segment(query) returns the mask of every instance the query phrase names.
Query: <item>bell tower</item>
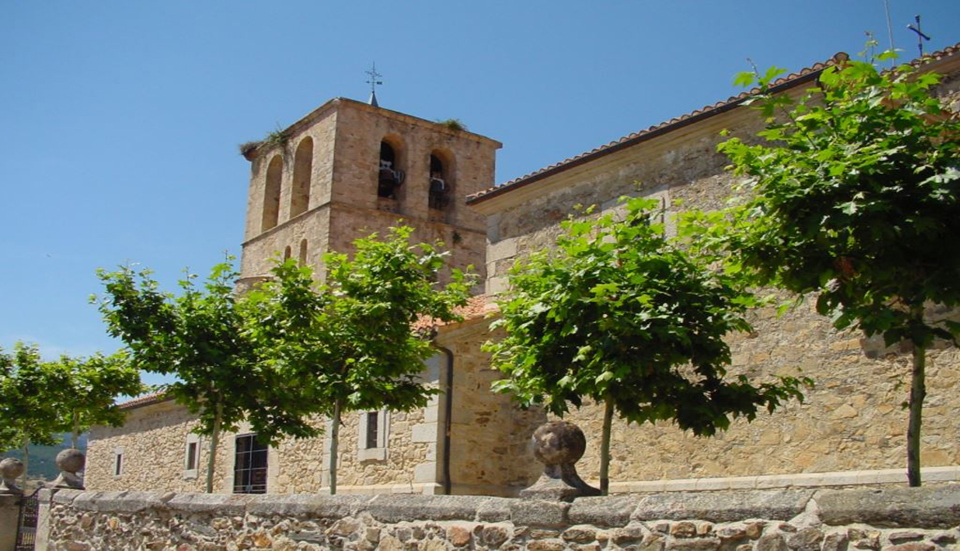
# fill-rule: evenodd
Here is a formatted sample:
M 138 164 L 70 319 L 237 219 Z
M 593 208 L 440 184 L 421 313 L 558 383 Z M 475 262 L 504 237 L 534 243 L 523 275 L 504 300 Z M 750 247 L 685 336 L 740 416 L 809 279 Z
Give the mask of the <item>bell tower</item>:
M 270 139 L 245 150 L 251 169 L 242 255 L 240 287 L 244 287 L 268 275 L 273 257 L 296 258 L 323 274 L 322 257 L 326 251 L 350 252 L 355 239 L 402 223 L 414 228 L 414 240 L 425 242 L 442 241 L 451 253 L 451 266 L 463 269 L 470 265 L 484 278 L 485 226 L 483 216 L 466 208 L 465 196 L 494 186 L 495 152 L 502 146 L 499 142 L 447 124 L 433 122 L 380 107 L 338 97 L 326 103 Z

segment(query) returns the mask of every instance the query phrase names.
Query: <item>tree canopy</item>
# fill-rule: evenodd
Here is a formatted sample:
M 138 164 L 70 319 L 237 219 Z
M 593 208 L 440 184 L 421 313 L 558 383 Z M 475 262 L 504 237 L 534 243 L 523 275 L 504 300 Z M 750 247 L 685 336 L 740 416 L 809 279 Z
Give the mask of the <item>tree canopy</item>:
M 522 406 L 540 405 L 560 417 L 588 398 L 606 405 L 601 457 L 601 491 L 606 491 L 610 421 L 614 411 L 629 424 L 670 420 L 697 435 L 706 436 L 728 427 L 732 416 L 753 419 L 761 408 L 772 411 L 788 398 L 802 398 L 799 379 L 785 378 L 752 385 L 745 377 L 725 379 L 731 352 L 723 337 L 730 332 L 751 330 L 743 315 L 755 300 L 729 276 L 711 271 L 704 260 L 692 257 L 666 239 L 661 224 L 650 223 L 658 202 L 636 198 L 625 201 L 625 220 L 615 220 L 612 214 L 566 221 L 554 250 L 538 252 L 515 265 L 510 275 L 510 292 L 499 303 L 502 317 L 491 326 L 507 332 L 503 340 L 487 342 L 485 349 L 493 353 L 493 365 L 508 376 L 494 384 L 495 390 L 512 393 Z
M 207 281 L 199 288 L 194 282 L 197 277 L 189 273 L 180 283 L 180 295 L 162 293 L 148 270 L 137 272 L 128 267 L 109 273 L 101 270 L 97 273 L 105 286 L 106 293 L 98 304 L 112 336 L 120 338 L 129 348 L 132 365 L 139 370 L 176 376 L 177 380 L 163 386 L 163 391 L 199 417 L 197 432 L 211 437 L 207 473 L 207 492 L 212 491 L 212 479 L 219 436 L 222 431 L 236 431 L 241 421 L 247 421 L 263 442 L 274 443 L 283 436 L 304 437 L 316 435 L 320 432 L 300 415 L 301 406 L 287 380 L 262 359 L 258 346 L 248 337 L 244 306 L 245 297 L 234 294 L 234 282 L 238 274 L 229 262 L 214 266 Z
M 733 211 L 731 224 L 702 236 L 728 251 L 727 266 L 751 278 L 754 284 L 776 286 L 800 295 L 815 294 L 817 312 L 830 316 L 836 329 L 859 328 L 868 336 L 881 333 L 888 345 L 904 340 L 913 344 L 914 356 L 908 437 L 908 470 L 911 485 L 920 485 L 919 438 L 924 386 L 925 351 L 937 337 L 955 342 L 960 325 L 924 316 L 925 305 L 960 306 L 960 249 L 954 241 L 960 232 L 960 121 L 932 93 L 940 77 L 908 64 L 883 72 L 869 61 L 850 60 L 822 70 L 817 86 L 795 101 L 787 94 L 770 94 L 770 82 L 783 71 L 773 68 L 761 77 L 747 72 L 737 79 L 744 85 L 759 84 L 759 92 L 751 102 L 767 120 L 758 144 L 732 137 L 717 148 L 732 160 L 734 173 L 744 178 L 747 202 Z M 889 60 L 894 54 L 879 55 L 877 61 Z
M 440 321 L 460 319 L 454 309 L 465 304 L 473 277 L 453 269 L 450 282 L 444 286 L 436 282 L 449 254 L 430 244 L 410 245 L 411 227 L 397 227 L 381 240 L 375 235 L 354 241 L 355 254 L 328 253 L 323 257 L 327 272 L 324 284 L 314 281 L 312 270 L 289 260 L 272 269 L 273 278 L 249 292 L 251 311 L 249 330 L 252 339 L 264 352 L 266 361 L 296 384 L 298 399 L 314 408 L 314 413 L 332 417 L 330 479 L 331 492 L 336 493 L 336 461 L 339 424 L 343 412 L 386 409 L 406 411 L 424 406 L 435 391 L 418 379 L 424 370 L 424 361 L 435 353 L 428 336 L 415 331 L 416 322 L 425 317 Z

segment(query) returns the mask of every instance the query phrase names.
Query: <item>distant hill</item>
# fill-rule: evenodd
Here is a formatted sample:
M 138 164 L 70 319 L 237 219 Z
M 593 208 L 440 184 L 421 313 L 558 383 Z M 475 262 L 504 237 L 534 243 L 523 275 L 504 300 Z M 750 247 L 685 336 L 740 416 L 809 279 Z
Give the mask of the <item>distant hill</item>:
M 55 462 L 56 455 L 61 451 L 70 447 L 70 434 L 59 435 L 63 443 L 56 446 L 40 446 L 30 445 L 29 453 L 28 478 L 42 478 L 49 481 L 54 479 L 60 474 Z M 22 460 L 22 452 L 18 450 L 11 450 L 3 453 L 1 457 L 13 457 Z M 87 434 L 82 434 L 79 439 L 78 444 L 80 450 L 85 452 L 87 445 Z

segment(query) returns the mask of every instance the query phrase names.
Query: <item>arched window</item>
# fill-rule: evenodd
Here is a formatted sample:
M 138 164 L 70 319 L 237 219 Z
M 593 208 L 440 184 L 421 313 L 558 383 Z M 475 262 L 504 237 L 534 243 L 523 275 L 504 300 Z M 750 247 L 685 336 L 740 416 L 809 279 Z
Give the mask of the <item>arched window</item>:
M 309 207 L 309 203 L 312 167 L 313 149 L 313 140 L 309 137 L 305 137 L 300 143 L 295 152 L 293 180 L 292 192 L 290 199 L 290 219 L 307 211 Z
M 291 248 L 292 247 L 288 246 L 284 248 L 283 259 L 284 261 L 288 260 L 291 256 Z
M 300 242 L 298 260 L 299 258 L 299 265 L 302 266 L 306 265 L 307 261 L 307 254 L 308 244 L 306 239 L 304 239 Z
M 283 161 L 280 155 L 276 155 L 270 162 L 267 169 L 264 193 L 261 231 L 266 231 L 276 226 L 278 222 L 279 209 L 280 203 L 280 193 Z
M 386 141 L 381 141 L 378 172 L 378 197 L 397 199 L 397 189 L 402 185 L 404 178 L 404 173 L 399 168 L 399 161 L 397 153 L 394 147 Z
M 428 205 L 429 209 L 441 210 L 445 209 L 449 203 L 451 183 L 448 176 L 448 172 L 442 158 L 435 152 L 430 155 L 430 165 Z

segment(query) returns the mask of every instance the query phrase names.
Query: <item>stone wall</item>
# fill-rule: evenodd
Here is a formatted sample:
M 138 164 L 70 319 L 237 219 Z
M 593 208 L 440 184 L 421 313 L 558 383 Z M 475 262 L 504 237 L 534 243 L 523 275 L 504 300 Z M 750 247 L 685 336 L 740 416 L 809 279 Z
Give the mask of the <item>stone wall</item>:
M 209 441 L 190 432 L 196 425 L 196 417 L 171 400 L 131 410 L 124 427 L 95 427 L 90 435 L 85 483 L 90 490 L 131 490 L 200 491 L 204 489 Z M 344 415 L 340 433 L 338 470 L 338 493 L 436 493 L 441 486 L 436 464 L 438 424 L 428 424 L 434 432 L 428 441 L 415 435 L 423 429 L 427 415 L 436 416 L 440 401 L 436 398 L 426 409 L 409 412 L 379 412 L 386 417 L 386 446 L 378 453 L 362 453 L 359 449 L 361 413 L 355 412 Z M 268 451 L 267 493 L 329 493 L 329 439 L 322 437 L 284 440 Z M 249 433 L 248 427 L 242 426 L 240 432 L 223 434 L 219 448 L 214 481 L 214 492 L 233 493 L 235 435 Z M 186 449 L 189 439 L 198 439 L 198 469 L 186 471 Z M 114 475 L 115 455 L 119 450 L 123 455 L 121 475 Z M 318 420 L 325 428 L 329 432 L 329 422 Z
M 529 444 L 533 431 L 546 420 L 546 416 L 539 410 L 523 411 L 514 405 L 508 395 L 496 394 L 490 390 L 491 383 L 501 377 L 501 373 L 491 368 L 488 354 L 479 350 L 482 343 L 491 338 L 486 320 L 474 320 L 467 323 L 442 327 L 436 339 L 438 346 L 445 347 L 452 353 L 454 364 L 450 470 L 452 483 L 451 493 L 511 496 L 537 478 L 543 467 L 534 460 Z
M 724 479 L 762 475 L 902 469 L 906 462 L 906 412 L 900 407 L 909 397 L 910 355 L 880 352 L 857 333 L 835 331 L 827 318 L 816 314 L 811 301 L 778 317 L 773 307 L 753 312 L 754 334 L 730 336 L 733 359 L 730 376 L 744 374 L 757 382 L 784 375 L 812 376 L 816 383 L 803 404 L 794 402 L 772 414 L 761 413 L 753 423 L 736 420 L 729 430 L 712 438 L 696 438 L 667 423 L 629 427 L 618 421 L 613 428 L 611 475 L 614 490 L 629 488 L 633 482 L 675 479 Z M 721 207 L 734 192 L 732 177 L 723 167 L 729 162 L 715 150 L 723 128 L 748 141 L 763 126 L 760 117 L 746 108 L 737 108 L 547 177 L 477 205 L 488 217 L 487 293 L 505 292 L 509 267 L 532 252 L 550 248 L 560 231 L 559 222 L 576 213 L 575 205 L 597 205 L 603 210 L 614 209 L 620 195 L 641 195 L 659 198 L 671 213 L 666 221 L 670 233 L 674 213 L 690 208 L 711 209 Z M 960 408 L 960 350 L 940 348 L 929 352 L 921 454 L 923 466 L 960 466 L 960 418 L 953 413 Z M 586 480 L 595 480 L 599 477 L 598 443 L 603 409 L 589 404 L 567 416 L 588 434 L 588 449 L 579 469 Z M 939 90 L 949 105 L 960 106 L 960 71 L 945 79 Z M 477 349 L 466 352 L 483 358 Z
M 711 492 L 637 495 L 578 499 L 571 503 L 487 497 L 445 496 L 235 496 L 150 492 L 84 492 L 63 489 L 52 496 L 45 490 L 40 549 L 79 551 L 91 550 L 166 549 L 181 551 L 231 551 L 242 549 L 304 550 L 337 549 L 373 550 L 526 549 L 541 551 L 619 549 L 647 550 L 830 551 L 852 549 L 909 551 L 955 549 L 960 535 L 960 486 L 879 490 Z

